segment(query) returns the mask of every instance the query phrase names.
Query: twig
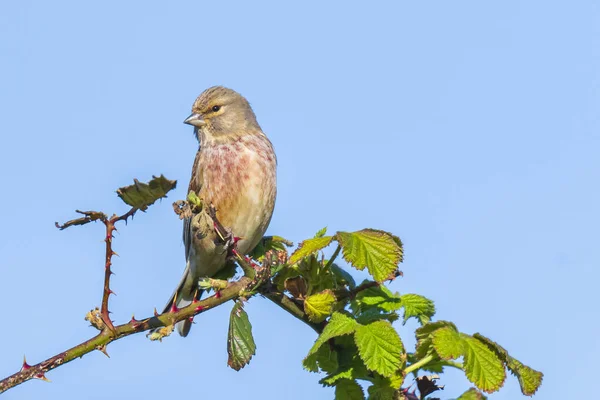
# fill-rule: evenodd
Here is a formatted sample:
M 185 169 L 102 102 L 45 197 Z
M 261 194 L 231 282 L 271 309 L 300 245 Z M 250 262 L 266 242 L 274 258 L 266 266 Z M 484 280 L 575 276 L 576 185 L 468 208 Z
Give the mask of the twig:
M 113 273 L 111 269 L 112 263 L 112 257 L 117 254 L 112 248 L 112 240 L 114 237 L 114 231 L 116 231 L 115 223 L 119 221 L 123 221 L 127 222 L 127 219 L 136 213 L 138 209 L 134 207 L 132 208 L 126 213 L 120 216 L 113 215 L 110 219 L 104 219 L 102 220 L 106 228 L 106 235 L 105 240 L 106 244 L 105 259 L 105 273 L 101 309 L 100 313 L 103 321 L 107 328 L 114 334 L 116 334 L 114 326 L 109 316 L 110 312 L 108 309 L 109 298 L 110 294 L 115 294 L 110 288 L 110 278 Z
M 318 335 L 322 332 L 325 326 L 325 322 L 319 323 L 315 323 L 309 320 L 308 316 L 304 312 L 294 301 L 293 299 L 277 290 L 276 286 L 271 283 L 262 287 L 260 291 L 262 295 L 286 311 L 312 328 Z
M 226 288 L 220 291 L 218 296 L 214 295 L 173 312 L 169 312 L 153 317 L 142 320 L 133 319 L 125 324 L 114 326 L 114 334 L 107 330 L 104 330 L 94 337 L 82 343 L 32 366 L 24 364 L 20 371 L 0 381 L 0 393 L 27 381 L 36 378 L 40 379 L 45 378 L 45 373 L 95 350 L 106 352 L 106 345 L 114 341 L 124 337 L 164 326 L 173 325 L 177 322 L 192 318 L 196 315 L 220 305 L 230 300 L 238 298 L 245 288 L 253 284 L 252 280 L 246 277 L 242 277 L 237 281 L 233 282 Z
M 341 246 L 339 244 L 336 249 L 328 261 L 324 268 L 324 270 L 328 270 L 338 256 L 341 250 Z

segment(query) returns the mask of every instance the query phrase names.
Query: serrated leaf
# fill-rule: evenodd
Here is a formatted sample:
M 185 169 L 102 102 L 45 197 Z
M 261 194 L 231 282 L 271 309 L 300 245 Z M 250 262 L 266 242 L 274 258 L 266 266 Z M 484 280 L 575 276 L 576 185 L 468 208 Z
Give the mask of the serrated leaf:
M 339 368 L 319 381 L 322 385 L 332 386 L 341 379 L 367 379 L 372 373 L 367 370 L 363 362 L 358 355 L 358 351 L 353 341 L 348 341 L 349 346 L 345 346 L 341 339 L 349 338 L 348 336 L 335 338 L 335 342 L 336 354 L 338 354 L 338 362 Z M 322 345 L 322 349 L 328 347 Z
M 366 268 L 376 281 L 381 282 L 389 278 L 392 273 L 396 270 L 403 257 L 403 251 L 397 240 L 390 234 L 384 231 L 369 229 L 365 229 L 357 232 L 337 232 L 336 238 L 342 247 L 342 252 L 344 259 L 354 267 L 360 270 Z
M 474 388 L 471 388 L 465 392 L 458 398 L 455 400 L 487 400 L 487 397 L 480 392 Z
M 324 237 L 327 231 L 327 227 L 323 227 L 315 234 L 314 238 L 320 238 Z
M 317 352 L 322 345 L 329 340 L 335 337 L 354 333 L 358 324 L 357 324 L 355 320 L 347 315 L 335 311 L 329 320 L 323 331 L 319 336 L 310 350 L 307 358 Z
M 483 342 L 469 335 L 461 334 L 464 345 L 464 368 L 467 378 L 481 390 L 488 393 L 491 393 L 498 390 L 502 387 L 506 376 L 506 372 L 503 363 L 497 355 Z
M 402 307 L 401 297 L 398 293 L 393 293 L 384 285 L 377 285 L 379 286 L 372 287 L 362 290 L 355 296 L 353 308 L 357 312 L 361 313 L 373 308 L 386 312 L 398 310 Z M 360 285 L 368 284 L 374 282 L 365 280 Z
M 335 395 L 335 400 L 364 400 L 364 393 L 362 387 L 354 380 L 346 379 L 342 379 L 336 384 Z
M 402 362 L 403 345 L 398 334 L 388 321 L 376 321 L 366 325 L 359 325 L 356 327 L 355 340 L 361 358 L 369 370 L 375 371 L 386 377 L 392 376 L 401 366 Z
M 435 307 L 433 301 L 430 300 L 422 296 L 415 294 L 405 294 L 400 297 L 400 301 L 404 311 L 403 323 L 406 323 L 409 318 L 413 317 L 417 318 L 422 325 L 427 324 L 435 313 Z
M 416 336 L 417 342 L 415 354 L 415 359 L 421 359 L 432 353 L 436 353 L 432 343 L 432 335 L 435 330 L 445 327 L 449 327 L 456 331 L 458 331 L 455 325 L 451 322 L 442 320 L 442 321 L 431 322 L 422 326 L 416 330 Z
M 287 251 L 286 247 L 294 246 L 292 242 L 282 237 L 278 236 L 264 236 L 255 247 L 248 255 L 253 259 L 262 262 L 264 259 L 265 254 L 269 251 L 280 252 L 287 256 Z
M 321 346 L 316 352 L 308 356 L 303 360 L 303 364 L 304 368 L 311 372 L 319 372 L 319 368 L 320 369 L 328 373 L 332 373 L 336 371 L 339 367 L 338 360 L 338 355 L 337 351 L 332 350 L 331 346 Z
M 367 324 L 379 320 L 385 320 L 390 322 L 394 322 L 399 319 L 398 313 L 393 312 L 382 312 L 378 309 L 372 308 L 360 313 L 356 318 L 357 322 L 361 324 Z
M 330 244 L 333 239 L 333 236 L 326 236 L 324 237 L 319 237 L 311 239 L 308 239 L 300 243 L 298 247 L 290 257 L 288 261 L 290 265 L 298 262 L 304 258 L 326 247 Z
M 351 289 L 355 289 L 356 285 L 354 278 L 345 270 L 333 262 L 330 266 L 331 271 L 334 275 L 336 279 L 337 286 L 343 285 L 347 285 Z
M 434 331 L 432 334 L 432 342 L 433 346 L 440 357 L 445 360 L 449 360 L 461 357 L 464 353 L 464 344 L 463 339 L 458 332 L 450 327 L 444 327 Z
M 543 379 L 543 373 L 535 370 L 523 364 L 515 358 L 511 357 L 505 349 L 497 343 L 480 334 L 476 333 L 473 336 L 487 345 L 491 350 L 495 352 L 506 365 L 509 370 L 517 377 L 523 394 L 527 396 L 532 396 L 537 391 L 541 384 Z
M 228 365 L 235 370 L 238 371 L 250 362 L 251 358 L 255 354 L 256 346 L 252 334 L 252 327 L 248 318 L 247 314 L 244 310 L 240 302 L 236 302 L 233 307 L 230 316 L 227 345 L 228 351 Z
M 393 400 L 396 390 L 393 388 L 384 384 L 372 384 L 368 389 L 369 396 L 368 400 Z
M 304 301 L 304 311 L 312 322 L 321 322 L 327 318 L 331 314 L 336 298 L 331 290 L 324 290 L 322 292 L 308 296 Z
M 144 211 L 157 200 L 166 197 L 167 193 L 176 187 L 177 181 L 167 179 L 162 175 L 159 177 L 153 176 L 153 179 L 147 183 L 140 182 L 136 179 L 134 179 L 134 184 L 120 188 L 117 191 L 118 196 L 127 204 L 133 207 Z

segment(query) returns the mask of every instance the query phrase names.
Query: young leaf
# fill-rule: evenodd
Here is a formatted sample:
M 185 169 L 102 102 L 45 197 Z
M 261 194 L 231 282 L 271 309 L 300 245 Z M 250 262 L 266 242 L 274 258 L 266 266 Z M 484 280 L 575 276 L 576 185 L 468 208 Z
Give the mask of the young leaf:
M 167 179 L 162 175 L 158 177 L 153 176 L 153 179 L 147 183 L 142 183 L 135 179 L 134 180 L 134 184 L 117 189 L 117 194 L 124 202 L 132 207 L 137 208 L 143 211 L 145 210 L 157 200 L 165 197 L 168 192 L 176 187 L 176 181 Z
M 249 321 L 247 314 L 243 309 L 241 302 L 236 302 L 232 309 L 230 316 L 227 345 L 228 351 L 228 365 L 235 370 L 238 371 L 250 362 L 251 358 L 255 353 L 256 348 L 252 333 L 252 327 Z
M 431 322 L 421 327 L 416 330 L 416 336 L 417 342 L 415 354 L 415 359 L 422 359 L 436 350 L 433 348 L 432 339 L 432 335 L 435 330 L 445 327 L 449 327 L 458 332 L 457 327 L 451 322 L 445 321 L 441 321 Z
M 403 323 L 406 323 L 409 318 L 413 317 L 417 318 L 422 325 L 427 324 L 435 313 L 435 307 L 433 301 L 430 300 L 422 296 L 415 294 L 405 294 L 399 297 L 401 304 L 404 309 L 404 314 Z
M 383 383 L 375 383 L 368 388 L 369 400 L 390 400 L 394 399 L 395 391 L 397 390 Z
M 433 346 L 440 357 L 445 360 L 449 360 L 458 358 L 463 355 L 465 351 L 463 339 L 458 332 L 450 327 L 444 327 L 434 331 L 432 334 L 432 340 Z
M 326 342 L 330 339 L 339 336 L 351 334 L 355 332 L 357 325 L 356 321 L 347 315 L 335 311 L 323 331 L 317 339 L 309 352 L 309 356 L 313 354 Z
M 401 340 L 396 331 L 388 321 L 376 321 L 366 325 L 359 325 L 356 327 L 355 342 L 358 348 L 360 356 L 369 370 L 375 371 L 386 377 L 392 376 L 401 367 L 402 361 L 403 346 Z
M 393 294 L 387 287 L 383 285 L 372 287 L 367 288 L 369 289 L 362 290 L 355 296 L 353 307 L 359 312 L 364 312 L 372 308 L 376 308 L 382 311 L 386 311 L 386 312 L 398 310 L 402 307 L 401 297 L 397 293 Z M 367 284 L 373 281 L 368 281 L 364 280 L 361 285 Z
M 491 393 L 500 389 L 504 382 L 506 375 L 504 365 L 498 356 L 483 342 L 469 335 L 461 334 L 463 338 L 465 352 L 464 353 L 464 368 L 467 378 L 481 390 L 488 393 Z
M 346 379 L 342 379 L 336 384 L 335 395 L 335 400 L 364 400 L 364 395 L 362 387 L 354 380 Z
M 322 322 L 331 314 L 336 298 L 331 290 L 324 290 L 322 292 L 308 296 L 304 301 L 304 311 L 312 322 Z
M 314 238 L 321 238 L 325 235 L 327 231 L 327 227 L 323 227 L 315 234 Z
M 286 247 L 294 246 L 292 242 L 282 237 L 278 236 L 264 236 L 255 247 L 249 254 L 252 259 L 262 262 L 264 259 L 265 254 L 269 251 L 284 252 L 284 254 L 288 254 L 287 253 Z
M 294 253 L 290 256 L 289 260 L 289 264 L 294 264 L 296 263 L 305 257 L 318 251 L 326 247 L 330 244 L 333 239 L 333 236 L 327 236 L 323 237 L 319 237 L 311 239 L 308 239 L 300 243 L 298 247 Z
M 342 247 L 344 259 L 357 269 L 362 270 L 366 267 L 376 281 L 381 282 L 389 278 L 403 258 L 403 251 L 397 240 L 390 234 L 384 231 L 369 229 L 365 229 L 357 232 L 337 232 L 336 238 Z
M 487 400 L 487 397 L 480 392 L 474 388 L 470 388 L 469 390 L 465 392 L 458 398 L 455 400 Z
M 330 266 L 331 271 L 334 275 L 336 279 L 337 286 L 346 285 L 351 289 L 355 289 L 356 285 L 354 278 L 345 270 L 333 262 Z
M 527 396 L 532 396 L 538 389 L 542 382 L 543 374 L 523 364 L 519 361 L 509 355 L 505 349 L 495 342 L 480 334 L 476 333 L 473 336 L 484 343 L 493 351 L 497 354 L 511 372 L 512 373 L 517 376 L 523 394 Z

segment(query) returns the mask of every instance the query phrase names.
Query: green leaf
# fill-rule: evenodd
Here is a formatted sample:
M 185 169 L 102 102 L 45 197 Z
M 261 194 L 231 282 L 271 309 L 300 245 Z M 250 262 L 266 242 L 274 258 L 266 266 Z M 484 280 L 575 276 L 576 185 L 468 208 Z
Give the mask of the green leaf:
M 335 337 L 354 333 L 358 325 L 354 319 L 345 314 L 334 312 L 324 329 L 315 342 L 309 352 L 309 356 L 317 352 L 322 345 L 329 340 Z
M 396 389 L 393 388 L 383 383 L 378 383 L 371 385 L 368 389 L 369 396 L 369 400 L 393 400 L 395 395 Z
M 458 398 L 455 400 L 487 400 L 487 397 L 480 392 L 474 388 L 471 388 L 465 392 Z
M 398 313 L 393 312 L 382 312 L 378 309 L 372 308 L 360 313 L 356 318 L 357 322 L 361 324 L 367 324 L 379 320 L 386 320 L 390 322 L 394 322 L 399 319 Z
M 201 200 L 194 191 L 189 191 L 187 198 L 187 200 L 191 205 L 201 209 L 203 205 Z
M 336 298 L 331 290 L 324 290 L 322 292 L 308 296 L 304 301 L 304 311 L 312 322 L 322 322 L 331 314 Z
M 355 289 L 356 285 L 354 278 L 345 270 L 333 262 L 330 266 L 331 271 L 334 275 L 336 279 L 337 286 L 346 285 L 351 289 Z
M 318 231 L 315 235 L 314 238 L 321 238 L 325 235 L 327 231 L 327 227 L 324 227 Z
M 157 200 L 165 197 L 168 192 L 176 187 L 177 182 L 174 180 L 168 180 L 162 175 L 158 177 L 153 176 L 153 179 L 147 183 L 142 183 L 135 179 L 134 180 L 134 184 L 117 189 L 117 194 L 124 202 L 132 207 L 137 208 L 143 211 L 145 210 Z
M 415 358 L 418 360 L 423 358 L 430 354 L 435 353 L 435 349 L 433 348 L 432 337 L 433 332 L 440 328 L 447 327 L 451 327 L 453 330 L 458 331 L 456 327 L 452 322 L 445 321 L 441 321 L 431 322 L 422 326 L 416 330 L 416 336 L 417 342 L 415 354 Z
M 376 321 L 366 325 L 359 325 L 356 327 L 355 340 L 360 356 L 369 370 L 375 371 L 386 377 L 392 376 L 401 367 L 402 361 L 403 346 L 400 338 L 398 334 L 388 321 Z
M 497 354 L 511 372 L 513 374 L 517 376 L 521 389 L 522 393 L 527 396 L 532 396 L 537 391 L 541 384 L 543 379 L 543 373 L 535 370 L 523 364 L 515 358 L 511 357 L 505 349 L 495 342 L 480 334 L 476 333 L 473 336 L 484 343 L 493 351 Z
M 339 366 L 338 361 L 338 355 L 337 351 L 333 351 L 330 346 L 321 346 L 316 352 L 308 356 L 303 360 L 303 364 L 304 368 L 311 372 L 319 372 L 319 369 L 331 374 L 338 370 Z
M 346 379 L 342 379 L 336 384 L 335 395 L 335 400 L 364 400 L 364 395 L 362 387 L 354 380 Z
M 402 306 L 401 297 L 398 293 L 394 294 L 384 285 L 377 285 L 379 286 L 370 287 L 364 290 L 361 290 L 355 297 L 353 307 L 356 312 L 364 312 L 372 308 L 376 308 L 382 311 L 394 311 L 400 309 Z M 361 285 L 372 283 L 372 281 L 364 280 Z
M 434 331 L 432 334 L 432 340 L 433 346 L 440 357 L 445 360 L 455 359 L 461 357 L 465 352 L 463 339 L 458 332 L 450 327 L 444 327 Z
M 232 309 L 230 316 L 227 345 L 228 351 L 228 365 L 235 370 L 238 371 L 250 362 L 251 358 L 255 353 L 256 348 L 252 333 L 252 327 L 249 321 L 247 313 L 243 309 L 241 302 L 236 302 Z
M 466 334 L 462 334 L 464 345 L 464 368 L 467 378 L 481 390 L 488 393 L 491 393 L 500 389 L 504 382 L 506 375 L 504 365 L 500 358 L 484 343 L 478 339 Z
M 250 252 L 249 256 L 253 259 L 262 262 L 267 251 L 272 251 L 280 252 L 282 251 L 287 253 L 286 247 L 294 246 L 292 242 L 282 237 L 278 236 L 264 236 L 259 242 L 251 252 Z
M 403 250 L 394 236 L 384 231 L 369 229 L 365 229 L 360 231 L 350 233 L 346 232 L 337 232 L 336 238 L 342 247 L 343 251 L 342 253 L 345 260 L 357 269 L 362 270 L 366 267 L 376 281 L 381 282 L 389 278 L 392 273 L 396 270 L 403 257 Z
M 403 323 L 406 323 L 409 318 L 413 317 L 417 318 L 422 325 L 427 324 L 435 313 L 435 307 L 433 301 L 430 300 L 422 296 L 415 294 L 405 294 L 399 297 L 401 304 L 404 309 L 404 314 Z
M 232 278 L 235 274 L 237 269 L 237 264 L 233 261 L 227 261 L 225 265 L 217 272 L 213 275 L 213 279 L 222 280 L 228 280 Z
M 326 236 L 306 240 L 300 243 L 296 251 L 292 254 L 288 260 L 289 264 L 294 264 L 298 262 L 304 258 L 326 247 L 330 244 L 333 239 L 333 236 Z

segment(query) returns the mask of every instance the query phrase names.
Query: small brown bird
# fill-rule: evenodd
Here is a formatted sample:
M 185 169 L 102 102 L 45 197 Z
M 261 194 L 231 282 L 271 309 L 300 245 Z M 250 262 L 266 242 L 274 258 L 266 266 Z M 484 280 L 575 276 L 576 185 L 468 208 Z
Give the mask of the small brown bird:
M 273 212 L 276 195 L 276 157 L 271 143 L 261 129 L 249 102 L 236 91 L 216 85 L 206 90 L 197 98 L 192 107 L 192 114 L 183 122 L 194 127 L 194 132 L 200 144 L 192 169 L 189 190 L 197 193 L 204 203 L 214 205 L 218 221 L 235 236 L 240 238 L 237 244 L 237 251 L 245 255 L 254 248 L 263 236 L 268 226 Z M 186 266 L 182 279 L 165 309 L 169 311 L 174 300 L 178 308 L 189 305 L 199 293 L 198 282 L 200 278 L 213 276 L 226 265 L 227 252 L 220 248 L 211 240 L 203 240 L 195 233 L 191 217 L 184 220 L 183 238 L 185 246 Z M 187 336 L 192 322 L 185 320 L 176 325 L 181 336 Z

